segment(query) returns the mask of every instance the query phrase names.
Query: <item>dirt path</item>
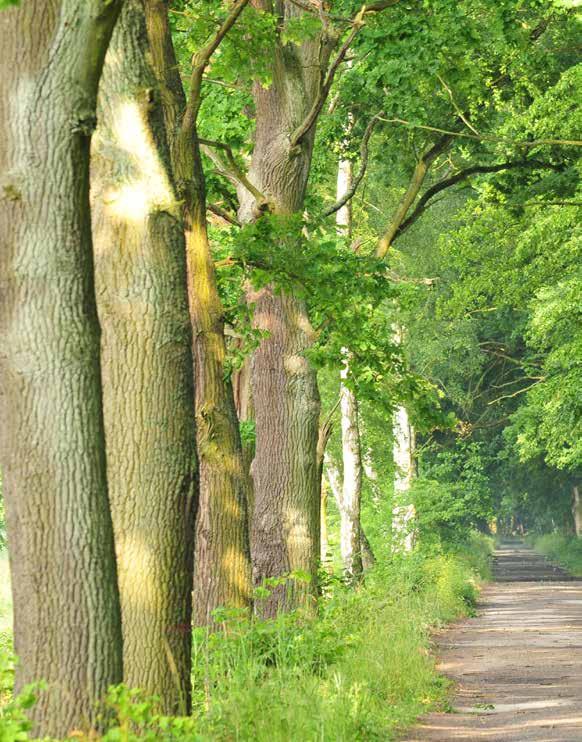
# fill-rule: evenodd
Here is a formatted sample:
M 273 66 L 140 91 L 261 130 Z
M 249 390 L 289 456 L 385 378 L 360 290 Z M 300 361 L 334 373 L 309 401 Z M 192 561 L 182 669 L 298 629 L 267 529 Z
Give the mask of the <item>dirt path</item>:
M 523 545 L 515 544 L 502 547 L 495 553 L 494 574 L 495 582 L 486 587 L 481 596 L 477 617 L 460 622 L 441 634 L 438 640 L 441 671 L 458 684 L 452 703 L 455 713 L 434 713 L 422 718 L 420 724 L 405 738 L 407 742 L 426 740 L 445 742 L 476 739 L 519 742 L 530 740 L 577 742 L 582 741 L 582 581 L 577 581 Z

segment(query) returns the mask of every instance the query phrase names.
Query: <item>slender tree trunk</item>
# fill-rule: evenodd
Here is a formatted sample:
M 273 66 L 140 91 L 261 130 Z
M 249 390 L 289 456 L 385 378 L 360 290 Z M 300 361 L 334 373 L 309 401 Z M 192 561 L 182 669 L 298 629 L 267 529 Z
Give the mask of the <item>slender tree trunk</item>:
M 253 485 L 251 473 L 251 467 L 255 452 L 255 440 L 254 433 L 255 417 L 251 386 L 252 382 L 251 375 L 252 364 L 250 355 L 244 361 L 241 367 L 233 374 L 233 391 L 237 416 L 241 430 L 241 440 L 244 472 L 246 480 L 247 502 L 247 516 L 249 524 L 249 533 L 253 509 Z
M 249 294 L 249 301 L 255 305 L 255 327 L 269 333 L 252 358 L 252 387 L 256 416 L 256 452 L 253 464 L 254 502 L 251 536 L 254 583 L 259 585 L 265 578 L 278 577 L 294 570 L 306 571 L 311 577 L 311 583 L 280 586 L 259 608 L 264 615 L 274 615 L 279 611 L 313 603 L 317 593 L 316 579 L 319 556 L 320 498 L 316 453 L 320 405 L 315 372 L 304 356 L 314 339 L 304 302 L 287 292 L 277 292 L 270 286 Z M 265 197 L 267 204 L 258 204 L 255 197 L 241 186 L 239 218 L 244 223 L 260 218 L 266 208 L 277 216 L 302 212 L 311 162 L 315 130 L 313 125 L 294 142 L 294 133 L 302 126 L 318 97 L 331 50 L 330 40 L 323 35 L 298 46 L 284 43 L 280 37 L 274 38 L 270 63 L 273 82 L 267 88 L 256 82 L 253 90 L 256 113 L 255 143 L 248 179 Z M 284 19 L 302 15 L 303 11 L 291 1 L 276 3 L 276 9 Z M 272 11 L 275 5 L 270 0 L 255 0 L 254 7 Z
M 345 574 L 350 581 L 357 581 L 362 575 L 362 558 L 360 538 L 360 519 L 362 476 L 362 464 L 358 418 L 358 405 L 354 391 L 346 383 L 350 375 L 349 366 L 349 350 L 344 348 L 343 366 L 340 375 L 340 401 L 342 438 L 343 486 L 342 505 L 340 509 L 340 547 Z M 350 188 L 352 179 L 352 163 L 348 160 L 340 160 L 338 168 L 337 187 L 337 200 L 341 199 Z M 351 201 L 336 211 L 336 222 L 339 232 L 349 237 L 351 233 Z
M 196 373 L 196 414 L 200 479 L 200 506 L 197 515 L 194 589 L 196 622 L 203 624 L 211 622 L 212 611 L 219 607 L 249 607 L 251 599 L 251 575 L 247 509 L 247 478 L 231 382 L 225 377 L 226 347 L 224 332 L 224 312 L 217 288 L 214 265 L 207 234 L 204 178 L 197 142 L 194 146 L 197 195 L 191 202 L 188 215 L 187 248 L 191 314 L 194 333 L 194 349 Z
M 196 126 L 203 70 L 208 62 L 200 63 L 194 57 L 190 96 L 187 102 L 177 73 L 178 67 L 169 29 L 167 4 L 161 0 L 146 0 L 146 12 L 153 62 L 160 85 L 167 130 L 171 133 L 172 160 L 184 216 L 188 275 L 188 291 L 194 343 L 197 437 L 200 486 L 194 566 L 194 611 L 196 624 L 211 622 L 211 614 L 217 607 L 248 607 L 251 599 L 251 587 L 247 508 L 247 480 L 231 382 L 226 377 L 226 346 L 224 334 L 224 311 L 218 292 L 213 260 L 207 232 L 205 178 L 202 166 Z
M 340 519 L 342 516 L 344 491 L 341 474 L 335 463 L 327 453 L 325 456 L 325 471 L 326 477 L 340 513 Z M 372 567 L 376 561 L 371 545 L 360 522 L 359 527 L 360 558 L 362 564 L 362 568 L 366 570 Z
M 395 476 L 394 481 L 393 534 L 395 548 L 411 551 L 414 544 L 414 533 L 413 522 L 415 515 L 414 505 L 410 501 L 410 489 L 415 472 L 414 457 L 415 437 L 413 428 L 410 423 L 407 409 L 403 406 L 399 406 L 394 413 L 393 423 Z
M 367 571 L 373 567 L 376 562 L 376 559 L 371 545 L 362 526 L 360 526 L 360 537 L 363 569 Z
M 343 484 L 342 505 L 340 511 L 340 541 L 341 553 L 345 572 L 348 579 L 357 581 L 361 576 L 362 572 L 362 559 L 360 537 L 361 524 L 360 519 L 362 475 L 362 465 L 358 424 L 358 413 L 357 402 L 354 392 L 345 383 L 350 370 L 346 359 L 341 373 L 342 381 L 340 389 L 341 405 L 343 476 Z
M 321 487 L 320 523 L 320 560 L 323 567 L 329 569 L 330 564 L 329 551 L 327 517 L 327 508 L 328 492 L 327 483 L 322 480 Z
M 16 693 L 29 682 L 44 679 L 48 685 L 30 712 L 38 736 L 64 737 L 73 729 L 86 728 L 96 723 L 96 705 L 110 684 L 121 681 L 121 635 L 112 528 L 108 505 L 99 359 L 99 328 L 95 306 L 89 202 L 89 148 L 95 117 L 97 88 L 103 61 L 120 4 L 116 2 L 27 0 L 18 8 L 0 12 L 0 43 L 2 64 L 0 168 L 3 194 L 0 223 L 0 458 L 2 466 L 14 604 L 14 643 L 20 660 L 16 672 Z
M 575 533 L 577 537 L 582 537 L 582 497 L 580 493 L 580 487 L 576 485 L 572 487 L 573 504 L 572 509 L 575 528 Z
M 151 68 L 142 0 L 126 0 L 106 58 L 99 99 L 99 126 L 93 142 L 91 176 L 98 310 L 102 328 L 102 362 L 109 491 L 116 546 L 123 632 L 124 683 L 158 696 L 164 713 L 188 713 L 190 696 L 192 559 L 195 503 L 195 446 L 191 338 L 187 298 L 184 238 L 173 182 L 159 91 Z

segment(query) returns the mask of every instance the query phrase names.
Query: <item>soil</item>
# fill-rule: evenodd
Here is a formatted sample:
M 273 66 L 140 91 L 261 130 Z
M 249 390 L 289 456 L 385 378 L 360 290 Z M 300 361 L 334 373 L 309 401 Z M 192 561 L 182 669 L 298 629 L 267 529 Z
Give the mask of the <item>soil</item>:
M 456 689 L 451 701 L 453 713 L 431 713 L 421 719 L 418 726 L 405 737 L 406 742 L 424 741 L 481 740 L 523 742 L 530 740 L 577 742 L 582 741 L 582 581 L 572 577 L 521 543 L 508 543 L 499 548 L 494 555 L 494 581 L 482 591 L 477 616 L 453 625 L 436 637 L 439 659 L 438 669 L 456 683 Z

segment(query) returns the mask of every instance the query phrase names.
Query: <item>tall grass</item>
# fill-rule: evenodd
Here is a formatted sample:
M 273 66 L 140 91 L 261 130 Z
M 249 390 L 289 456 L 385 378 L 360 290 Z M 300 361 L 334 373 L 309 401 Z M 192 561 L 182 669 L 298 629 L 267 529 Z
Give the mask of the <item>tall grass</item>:
M 297 613 L 266 621 L 250 621 L 235 612 L 218 614 L 221 629 L 213 634 L 201 629 L 194 632 L 193 668 L 194 704 L 192 716 L 186 719 L 165 719 L 156 715 L 155 703 L 143 698 L 139 692 L 120 688 L 110 690 L 108 705 L 116 720 L 103 742 L 143 740 L 212 740 L 261 742 L 391 740 L 426 710 L 446 704 L 447 682 L 437 674 L 430 652 L 430 632 L 439 625 L 472 611 L 478 592 L 479 572 L 486 564 L 487 544 L 475 539 L 469 547 L 450 554 L 430 555 L 415 554 L 385 561 L 368 574 L 364 585 L 353 592 L 337 580 L 328 580 L 319 615 L 315 618 Z
M 551 560 L 559 564 L 569 571 L 573 575 L 582 577 L 582 538 L 578 538 L 574 536 L 568 536 L 557 533 L 553 533 L 540 536 L 533 539 L 533 545 L 536 550 L 546 556 Z

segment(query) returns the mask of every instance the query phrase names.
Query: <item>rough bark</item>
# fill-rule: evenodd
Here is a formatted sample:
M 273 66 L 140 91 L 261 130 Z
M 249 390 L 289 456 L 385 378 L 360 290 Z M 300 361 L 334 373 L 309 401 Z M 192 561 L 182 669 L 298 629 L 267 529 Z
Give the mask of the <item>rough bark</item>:
M 205 181 L 196 126 L 201 99 L 202 75 L 213 53 L 246 4 L 243 0 L 234 4 L 227 19 L 207 46 L 194 55 L 188 101 L 185 96 L 177 72 L 177 64 L 169 30 L 167 3 L 157 0 L 146 0 L 146 16 L 154 66 L 161 89 L 167 129 L 170 133 L 172 159 L 185 227 L 189 301 L 192 327 L 196 384 L 196 411 L 199 477 L 200 483 L 194 566 L 194 605 L 195 621 L 200 624 L 211 622 L 211 613 L 218 607 L 246 607 L 250 604 L 251 588 L 247 508 L 247 476 L 245 468 L 231 382 L 226 373 L 226 346 L 224 334 L 224 311 L 218 292 L 214 265 L 207 230 Z
M 415 472 L 414 457 L 415 437 L 413 428 L 410 423 L 407 409 L 403 406 L 398 406 L 394 413 L 393 422 L 393 432 L 394 442 L 393 451 L 395 467 L 394 484 L 393 531 L 394 547 L 406 551 L 411 551 L 414 544 L 414 533 L 413 522 L 415 515 L 414 505 L 410 501 L 410 489 Z
M 207 233 L 204 183 L 199 148 L 195 143 L 197 195 L 190 203 L 187 218 L 187 249 L 191 316 L 194 333 L 194 350 L 196 374 L 196 412 L 200 481 L 200 504 L 196 525 L 195 575 L 194 583 L 195 613 L 197 623 L 210 623 L 212 611 L 220 607 L 249 607 L 251 599 L 251 576 L 247 510 L 247 477 L 231 382 L 226 377 L 226 346 L 224 332 L 224 312 L 217 287 L 214 266 Z
M 256 454 L 252 467 L 254 487 L 254 503 L 251 530 L 253 577 L 255 584 L 260 585 L 265 578 L 280 577 L 293 571 L 300 571 L 312 576 L 309 583 L 292 580 L 274 590 L 270 598 L 257 606 L 263 615 L 274 615 L 281 610 L 289 610 L 302 604 L 310 604 L 315 596 L 317 567 L 319 558 L 320 496 L 316 450 L 318 433 L 319 399 L 315 374 L 303 354 L 311 341 L 304 328 L 306 317 L 304 305 L 289 295 L 277 295 L 270 289 L 262 289 L 255 302 L 255 322 L 258 327 L 270 329 L 270 335 L 255 353 L 253 360 L 253 395 L 256 411 Z
M 184 238 L 174 188 L 159 91 L 151 66 L 142 0 L 127 0 L 113 35 L 105 64 L 99 98 L 99 125 L 92 148 L 91 189 L 98 311 L 102 329 L 102 369 L 109 494 L 115 537 L 122 618 L 124 683 L 158 696 L 163 713 L 188 713 L 190 699 L 192 558 L 195 503 L 195 446 L 191 338 L 187 298 Z
M 31 711 L 35 734 L 62 738 L 75 728 L 86 728 L 96 721 L 96 704 L 110 684 L 121 681 L 121 638 L 112 528 L 108 505 L 99 359 L 99 331 L 94 292 L 89 197 L 89 148 L 95 117 L 97 88 L 104 57 L 119 8 L 119 2 L 27 0 L 21 7 L 0 12 L 0 44 L 2 61 L 0 171 L 2 175 L 2 201 L 0 215 L 0 447 L 14 603 L 14 643 L 20 660 L 16 672 L 16 692 L 31 681 L 43 679 L 49 684 Z
M 249 292 L 249 301 L 255 305 L 254 323 L 257 328 L 269 333 L 252 357 L 252 387 L 256 416 L 256 453 L 252 468 L 254 487 L 254 504 L 251 534 L 254 584 L 296 570 L 308 571 L 312 583 L 281 586 L 260 608 L 267 616 L 312 601 L 316 594 L 316 572 L 319 555 L 319 528 L 320 488 L 317 474 L 316 451 L 318 433 L 319 399 L 315 373 L 305 358 L 305 352 L 314 340 L 304 303 L 289 293 L 277 292 L 270 286 L 256 292 Z M 283 43 L 279 36 L 274 40 L 270 62 L 272 82 L 268 88 L 256 83 L 253 92 L 256 111 L 255 144 L 247 180 L 266 198 L 270 212 L 284 216 L 302 211 L 312 155 L 315 126 L 303 127 L 320 96 L 333 41 L 324 34 L 299 46 Z M 260 218 L 264 207 L 248 189 L 241 185 L 239 219 L 244 223 Z M 291 1 L 273 3 L 269 0 L 255 0 L 254 7 L 279 13 L 283 20 L 302 14 L 302 10 Z

